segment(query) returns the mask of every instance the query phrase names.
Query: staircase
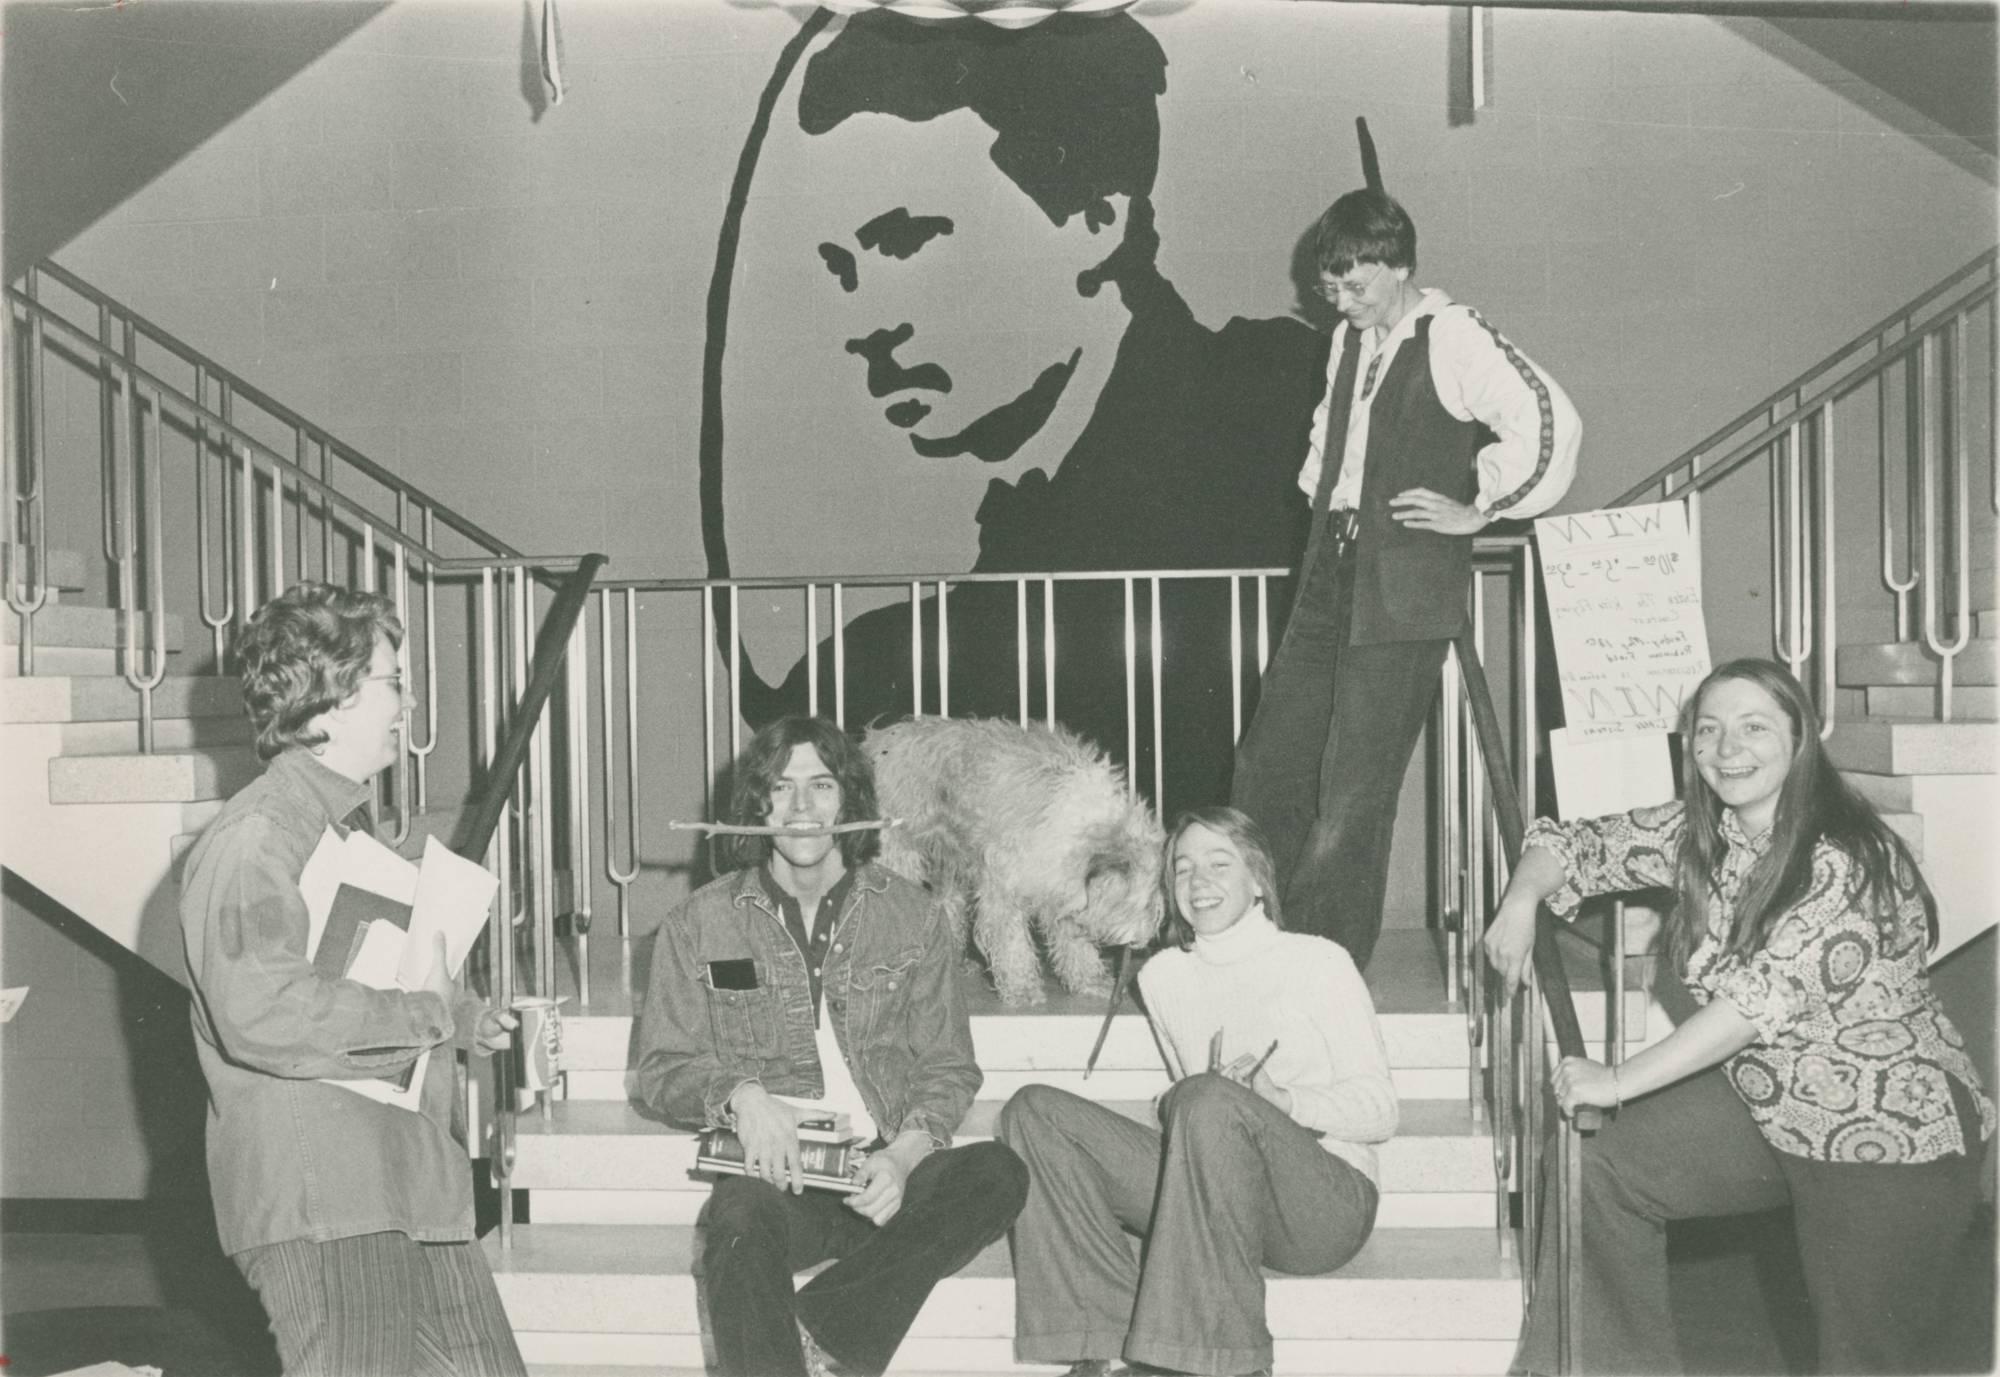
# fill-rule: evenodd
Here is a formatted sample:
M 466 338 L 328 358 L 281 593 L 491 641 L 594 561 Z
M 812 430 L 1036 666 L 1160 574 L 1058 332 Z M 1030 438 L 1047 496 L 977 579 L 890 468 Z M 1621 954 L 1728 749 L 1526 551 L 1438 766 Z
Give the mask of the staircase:
M 177 979 L 183 978 L 172 868 L 179 849 L 257 769 L 234 679 L 214 676 L 208 635 L 186 595 L 162 624 L 168 672 L 152 693 L 152 750 L 141 751 L 141 695 L 121 672 L 121 611 L 89 600 L 105 582 L 102 560 L 43 550 L 47 602 L 33 615 L 34 672 L 23 673 L 21 615 L 0 615 L 0 747 L 7 761 L 0 828 L 5 867 Z M 1496 1160 L 1518 1181 L 1519 1164 L 1479 1114 L 1488 1048 L 1476 1067 L 1460 985 L 1434 932 L 1390 930 L 1369 973 L 1402 1103 L 1402 1131 L 1382 1152 L 1384 1199 L 1375 1237 L 1351 1264 L 1329 1278 L 1272 1277 L 1269 1310 L 1279 1369 L 1291 1374 L 1503 1372 L 1521 1314 L 1521 1278 L 1496 1181 Z M 573 995 L 564 1026 L 569 1069 L 561 1094 L 520 1118 L 512 1178 L 528 1219 L 485 1241 L 525 1354 L 538 1370 L 580 1377 L 594 1367 L 693 1373 L 705 1359 L 691 1260 L 695 1223 L 707 1186 L 691 1177 L 692 1140 L 642 1116 L 626 1102 L 632 987 L 645 979 L 626 965 L 659 913 L 639 911 L 635 946 L 605 940 L 584 953 L 592 998 L 584 1001 L 572 963 L 556 960 L 558 992 Z M 1954 661 L 1951 721 L 1938 720 L 1938 660 L 1918 642 L 1840 646 L 1834 668 L 1840 712 L 1829 746 L 1845 772 L 1917 847 L 1941 905 L 1943 956 L 1995 924 L 1991 832 L 2000 801 L 1993 569 L 1984 553 L 1972 577 L 1972 638 Z M 970 1140 L 990 1135 L 999 1106 L 1023 1083 L 1056 1083 L 1143 1120 L 1166 1079 L 1141 1016 L 1121 1014 L 1094 1075 L 1081 1073 L 1103 1004 L 1057 996 L 1035 1010 L 1004 1009 L 970 976 L 976 1049 L 987 1080 L 960 1133 Z M 964 1373 L 1012 1369 L 1009 1255 L 1002 1244 L 938 1287 L 898 1360 L 897 1372 Z M 1631 994 L 1623 1024 L 1634 1047 L 1669 1026 L 1643 994 Z M 1602 1039 L 1604 995 L 1578 980 L 1585 1036 Z M 502 563 L 514 553 L 465 524 Z M 374 536 L 407 531 L 400 509 Z M 302 525 L 308 508 L 303 484 L 290 496 Z M 610 593 L 603 594 L 604 640 L 611 637 Z M 588 705 L 598 689 L 587 682 L 571 696 Z
M 1464 1015 L 1446 1000 L 1442 953 L 1429 932 L 1386 931 L 1369 974 L 1401 1103 L 1401 1131 L 1381 1150 L 1382 1199 L 1376 1232 L 1358 1257 L 1332 1277 L 1271 1277 L 1268 1306 L 1278 1370 L 1294 1374 L 1501 1373 L 1511 1355 L 1523 1304 L 1510 1232 L 1495 1230 L 1494 1138 L 1468 1108 L 1468 1048 Z M 524 1353 L 535 1370 L 571 1374 L 588 1365 L 698 1373 L 705 1355 L 692 1263 L 695 1221 L 709 1186 L 693 1176 L 693 1138 L 642 1115 L 625 1100 L 632 1017 L 610 962 L 592 985 L 608 993 L 588 1011 L 564 1020 L 568 1098 L 520 1119 L 513 1185 L 524 1193 L 529 1222 L 514 1224 L 509 1245 L 492 1234 L 485 1243 Z M 1035 1082 L 1057 1085 L 1149 1122 L 1153 1097 L 1169 1085 L 1144 1017 L 1129 1010 L 1118 1016 L 1093 1075 L 1081 1070 L 1102 1016 L 1103 1001 L 1053 993 L 1048 1004 L 1027 1010 L 1000 1006 L 978 975 L 967 974 L 975 1047 L 986 1081 L 959 1134 L 961 1142 L 991 1137 L 999 1108 L 1017 1087 Z M 906 1373 L 1011 1372 L 1014 1305 L 1009 1250 L 1002 1242 L 936 1289 L 891 1370 Z M 1587 1031 L 1601 1028 L 1601 995 L 1580 1000 Z M 1644 1026 L 1644 996 L 1632 996 L 1632 1026 Z
M 1932 961 L 1944 958 L 1993 926 L 2000 913 L 2000 884 L 1996 884 L 1994 829 L 2000 814 L 2000 722 L 1996 722 L 1996 628 L 2000 628 L 1993 574 L 1989 567 L 1973 582 L 1974 635 L 1955 662 L 1954 721 L 1935 721 L 1938 664 L 1913 642 L 1844 646 L 1838 652 L 1838 679 L 1843 688 L 1859 692 L 1866 711 L 1856 720 L 1838 722 L 1828 744 L 1845 777 L 1884 814 L 1906 814 L 1905 837 L 1911 840 L 1938 902 L 1940 933 Z

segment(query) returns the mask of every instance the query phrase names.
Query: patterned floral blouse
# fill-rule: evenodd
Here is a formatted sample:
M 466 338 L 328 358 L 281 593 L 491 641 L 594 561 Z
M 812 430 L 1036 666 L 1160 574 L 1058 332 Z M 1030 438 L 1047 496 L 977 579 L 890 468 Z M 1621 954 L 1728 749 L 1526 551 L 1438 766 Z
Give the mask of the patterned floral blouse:
M 1949 1083 L 1955 1078 L 1978 1106 L 1982 1141 L 1994 1131 L 1995 1109 L 1927 978 L 1925 925 L 1921 899 L 1913 890 L 1902 895 L 1892 916 L 1863 908 L 1856 865 L 1846 853 L 1822 838 L 1815 851 L 1810 889 L 1771 929 L 1766 946 L 1745 958 L 1723 953 L 1735 906 L 1751 867 L 1768 847 L 1769 833 L 1750 840 L 1726 810 L 1721 827 L 1727 845 L 1710 914 L 1710 929 L 1691 957 L 1685 979 L 1698 1000 L 1725 999 L 1755 1026 L 1757 1041 L 1728 1060 L 1727 1073 L 1773 1147 L 1818 1161 L 1919 1164 L 1966 1150 Z M 1524 839 L 1561 859 L 1567 880 L 1548 902 L 1557 915 L 1569 918 L 1587 895 L 1672 885 L 1683 820 L 1682 804 L 1672 804 L 1568 823 L 1537 819 Z

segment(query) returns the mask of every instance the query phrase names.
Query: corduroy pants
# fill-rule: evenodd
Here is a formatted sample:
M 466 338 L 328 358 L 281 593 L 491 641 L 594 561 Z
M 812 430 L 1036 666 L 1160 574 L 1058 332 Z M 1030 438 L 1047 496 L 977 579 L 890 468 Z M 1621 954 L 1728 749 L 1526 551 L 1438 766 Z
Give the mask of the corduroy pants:
M 246 1250 L 233 1258 L 266 1308 L 286 1377 L 525 1377 L 526 1369 L 479 1243 L 421 1243 L 400 1232 L 382 1232 L 322 1242 L 297 1240 Z

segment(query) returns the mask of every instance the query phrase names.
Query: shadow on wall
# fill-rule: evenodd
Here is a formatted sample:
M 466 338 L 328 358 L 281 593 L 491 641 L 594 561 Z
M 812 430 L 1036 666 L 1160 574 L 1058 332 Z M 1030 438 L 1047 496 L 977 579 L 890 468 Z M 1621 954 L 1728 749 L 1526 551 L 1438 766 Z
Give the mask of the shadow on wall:
M 207 1091 L 194 1051 L 187 990 L 8 870 L 4 875 L 5 900 L 32 921 L 44 922 L 114 974 L 117 1028 L 101 1034 L 123 1038 L 131 1082 L 135 1123 L 148 1165 L 144 1199 L 128 1210 L 108 1209 L 109 1223 L 96 1223 L 88 1208 L 109 1202 L 76 1202 L 46 1209 L 42 1232 L 137 1232 L 164 1308 L 160 1312 L 95 1307 L 88 1323 L 50 1310 L 28 1337 L 9 1316 L 10 1371 L 24 1371 L 23 1339 L 39 1335 L 55 1371 L 106 1357 L 120 1334 L 141 1343 L 149 1339 L 181 1345 L 206 1343 L 205 1353 L 227 1353 L 237 1371 L 247 1374 L 278 1370 L 261 1308 L 239 1272 L 222 1252 L 216 1235 L 204 1153 Z M 89 1141 L 44 1141 L 36 1150 L 88 1154 Z M 11 1209 L 50 1202 L 8 1202 Z M 74 1302 L 86 1305 L 93 1297 L 79 1294 Z
M 388 0 L 321 0 L 311 4 L 191 0 L 170 6 L 10 3 L 5 6 L 5 79 L 0 106 L 7 137 L 0 158 L 0 201 L 4 201 L 4 277 L 12 283 L 33 263 L 52 254 L 225 128 L 384 9 Z

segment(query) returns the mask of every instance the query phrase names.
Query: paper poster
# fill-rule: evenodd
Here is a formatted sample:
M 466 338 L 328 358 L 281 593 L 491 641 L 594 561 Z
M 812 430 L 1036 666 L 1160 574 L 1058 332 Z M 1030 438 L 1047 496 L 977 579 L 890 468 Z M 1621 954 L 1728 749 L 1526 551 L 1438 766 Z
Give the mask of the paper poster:
M 1680 503 L 1662 503 L 1539 518 L 1535 526 L 1567 726 L 1579 738 L 1673 729 L 1683 699 L 1711 668 L 1695 553 Z
M 1671 801 L 1677 795 L 1667 732 L 1579 735 L 1567 727 L 1549 731 L 1550 756 L 1559 816 L 1565 820 L 1604 816 Z

